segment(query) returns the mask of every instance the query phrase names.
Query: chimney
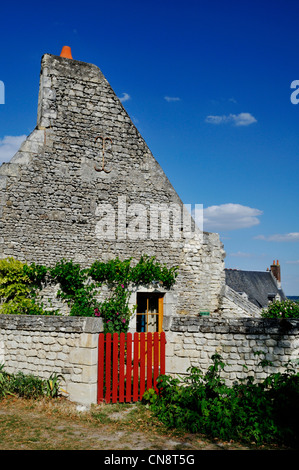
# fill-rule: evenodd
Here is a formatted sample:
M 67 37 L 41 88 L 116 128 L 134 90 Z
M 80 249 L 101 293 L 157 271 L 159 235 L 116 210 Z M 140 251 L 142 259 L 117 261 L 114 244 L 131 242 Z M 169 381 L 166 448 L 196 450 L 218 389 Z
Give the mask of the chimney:
M 280 268 L 279 261 L 277 260 L 276 264 L 274 259 L 273 263 L 270 268 L 272 274 L 276 280 L 279 288 L 281 287 L 281 273 Z
M 60 56 L 61 57 L 67 58 L 69 59 L 73 59 L 71 51 L 71 48 L 68 46 L 63 46 Z

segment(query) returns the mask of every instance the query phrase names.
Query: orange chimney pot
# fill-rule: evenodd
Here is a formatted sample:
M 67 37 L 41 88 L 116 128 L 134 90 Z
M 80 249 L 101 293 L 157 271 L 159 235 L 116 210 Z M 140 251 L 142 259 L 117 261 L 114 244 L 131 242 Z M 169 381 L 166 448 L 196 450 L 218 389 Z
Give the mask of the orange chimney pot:
M 73 59 L 71 51 L 71 48 L 68 46 L 63 46 L 60 56 L 61 57 L 67 58 L 69 59 Z

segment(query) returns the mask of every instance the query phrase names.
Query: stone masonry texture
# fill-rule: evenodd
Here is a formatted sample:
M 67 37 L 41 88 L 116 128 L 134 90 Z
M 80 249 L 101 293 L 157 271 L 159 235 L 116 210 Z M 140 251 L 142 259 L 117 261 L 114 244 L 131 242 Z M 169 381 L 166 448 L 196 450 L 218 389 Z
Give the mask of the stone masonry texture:
M 190 367 L 198 367 L 204 374 L 213 363 L 212 356 L 218 353 L 226 365 L 220 376 L 231 386 L 236 380 L 245 379 L 249 374 L 257 380 L 261 380 L 271 373 L 285 370 L 287 361 L 299 361 L 299 320 L 256 319 L 252 318 L 203 318 L 192 315 L 174 315 L 166 328 L 166 374 L 184 376 Z M 62 374 L 64 378 L 62 386 L 67 392 L 70 400 L 87 406 L 97 401 L 97 374 L 98 342 L 99 334 L 102 330 L 102 321 L 97 318 L 12 315 L 0 315 L 0 364 L 4 364 L 6 372 L 13 373 L 20 371 L 47 379 L 53 373 Z M 265 369 L 257 364 L 265 358 L 273 364 Z M 259 351 L 263 351 L 262 357 L 254 354 Z
M 115 208 L 115 228 L 122 224 L 125 209 L 128 222 L 136 220 L 128 210 L 136 209 L 136 204 L 141 204 L 148 209 L 154 204 L 178 205 L 182 208 L 182 203 L 176 192 L 99 68 L 94 65 L 45 53 L 41 61 L 40 84 L 36 127 L 27 138 L 11 161 L 0 166 L 0 258 L 12 256 L 22 261 L 51 265 L 64 258 L 89 266 L 96 260 L 106 260 L 117 257 L 124 259 L 131 257 L 137 261 L 143 253 L 152 256 L 169 267 L 179 265 L 179 274 L 174 290 L 173 313 L 186 314 L 197 313 L 202 310 L 216 312 L 219 307 L 221 290 L 224 284 L 224 250 L 218 234 L 203 232 L 201 239 L 165 237 L 154 239 L 149 236 L 135 239 L 116 235 L 115 239 L 99 238 L 99 228 L 104 219 L 101 211 L 105 203 Z M 102 168 L 102 138 L 105 138 L 105 167 L 109 172 L 95 170 Z
M 25 374 L 37 376 L 44 379 L 48 379 L 52 373 L 63 376 L 61 387 L 67 392 L 67 396 L 71 401 L 88 405 L 97 401 L 97 373 L 98 343 L 99 333 L 103 331 L 101 320 L 97 318 L 75 317 L 36 316 L 18 315 L 0 315 L 0 364 L 4 364 L 5 371 L 13 374 L 21 371 Z
M 244 364 L 248 367 L 247 373 L 256 374 L 258 358 L 253 353 L 261 349 L 274 364 L 274 370 L 280 370 L 288 360 L 298 359 L 298 320 L 274 321 L 259 318 L 260 313 L 245 299 L 225 285 L 224 263 L 225 253 L 218 234 L 204 232 L 198 237 L 147 237 L 150 222 L 146 221 L 146 231 L 134 237 L 127 237 L 127 229 L 138 220 L 135 216 L 139 206 L 146 207 L 148 216 L 153 205 L 183 208 L 181 200 L 99 68 L 91 64 L 46 54 L 42 58 L 36 127 L 27 138 L 11 161 L 0 166 L 0 258 L 14 257 L 22 261 L 50 266 L 64 258 L 88 267 L 96 260 L 106 261 L 116 257 L 138 261 L 143 253 L 152 256 L 169 267 L 178 266 L 179 274 L 175 285 L 170 292 L 159 288 L 165 295 L 163 328 L 166 332 L 166 373 L 183 375 L 191 365 L 206 371 L 212 362 L 212 354 L 219 353 L 228 364 L 225 373 L 229 382 L 244 376 Z M 0 315 L 0 360 L 12 374 L 18 370 L 48 378 L 52 372 L 65 376 L 65 386 L 72 401 L 89 404 L 96 402 L 98 333 L 102 330 L 101 320 L 95 318 L 60 316 L 44 316 Z M 165 220 L 163 216 L 160 222 L 155 220 L 154 228 L 160 230 Z M 132 291 L 131 306 L 135 303 L 137 293 Z M 199 317 L 199 312 L 209 312 L 210 316 Z M 102 236 L 105 219 L 107 234 Z
M 284 372 L 286 364 L 290 361 L 295 365 L 299 358 L 299 319 L 292 319 L 232 318 L 201 318 L 197 316 L 187 316 L 175 315 L 166 329 L 167 347 L 166 368 L 169 375 L 185 375 L 189 367 L 197 367 L 205 374 L 213 362 L 212 358 L 213 354 L 219 354 L 226 365 L 221 375 L 225 380 L 227 384 L 231 385 L 237 380 L 243 379 L 250 375 L 259 380 L 264 378 L 271 373 Z M 264 368 L 258 365 L 262 359 L 267 359 L 272 364 Z

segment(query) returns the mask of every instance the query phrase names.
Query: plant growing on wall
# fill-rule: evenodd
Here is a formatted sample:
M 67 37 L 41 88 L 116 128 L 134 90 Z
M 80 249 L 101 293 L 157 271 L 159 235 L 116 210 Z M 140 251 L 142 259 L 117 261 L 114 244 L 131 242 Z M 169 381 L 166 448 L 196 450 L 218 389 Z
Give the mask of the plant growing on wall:
M 51 312 L 43 310 L 42 306 L 38 303 L 38 294 L 46 284 L 59 284 L 59 289 L 57 297 L 67 302 L 70 308 L 70 315 L 77 316 L 99 316 L 103 319 L 105 332 L 127 332 L 130 318 L 134 310 L 129 308 L 130 287 L 157 283 L 168 289 L 174 284 L 177 276 L 177 267 L 167 268 L 167 266 L 157 262 L 155 258 L 143 255 L 135 266 L 131 266 L 132 258 L 122 261 L 117 258 L 105 262 L 95 261 L 90 268 L 82 268 L 79 264 L 63 259 L 50 268 L 40 265 L 23 263 L 12 258 L 0 261 L 0 298 L 2 302 L 0 313 L 50 314 Z M 110 297 L 102 302 L 97 301 L 97 295 L 102 284 L 106 284 L 110 291 Z
M 109 299 L 104 301 L 96 308 L 94 312 L 95 316 L 99 316 L 103 319 L 104 333 L 127 332 L 130 318 L 133 312 L 129 307 L 128 303 L 129 299 L 130 293 L 125 287 L 123 283 L 114 288 L 112 294 Z
M 74 316 L 93 316 L 97 303 L 95 298 L 96 292 L 96 284 L 91 282 L 88 275 L 88 269 L 82 269 L 80 265 L 63 259 L 52 268 L 49 269 L 49 274 L 52 282 L 59 283 L 60 289 L 57 294 L 58 297 L 66 301 L 70 307 L 70 314 Z
M 178 272 L 178 268 L 177 266 L 169 268 L 164 264 L 159 263 L 154 257 L 143 255 L 135 266 L 131 265 L 132 258 L 122 261 L 118 258 L 105 262 L 95 261 L 90 268 L 89 273 L 92 278 L 98 282 L 105 282 L 111 285 L 118 283 L 123 284 L 126 288 L 130 285 L 148 285 L 154 282 L 158 282 L 166 288 L 168 289 L 174 285 Z
M 154 257 L 150 258 L 144 254 L 135 266 L 131 266 L 131 259 L 122 261 L 118 258 L 105 262 L 95 261 L 88 272 L 91 278 L 98 283 L 107 283 L 112 293 L 111 298 L 103 302 L 99 306 L 95 311 L 95 315 L 103 317 L 104 327 L 104 332 L 125 332 L 128 330 L 129 320 L 133 312 L 129 307 L 130 287 L 141 285 L 148 285 L 154 282 L 162 284 L 166 288 L 170 288 L 175 282 L 177 274 L 177 267 L 168 268 L 156 261 Z
M 0 260 L 0 296 L 1 302 L 0 309 L 0 313 L 9 314 L 43 314 L 44 312 L 42 307 L 37 301 L 37 292 L 40 287 L 45 274 L 45 269 L 37 267 L 34 265 L 29 266 L 26 264 L 12 258 L 9 258 Z
M 276 301 L 272 303 L 268 306 L 268 308 L 263 310 L 261 315 L 265 318 L 299 318 L 299 304 L 298 302 L 294 302 L 290 300 L 286 300 L 284 301 Z

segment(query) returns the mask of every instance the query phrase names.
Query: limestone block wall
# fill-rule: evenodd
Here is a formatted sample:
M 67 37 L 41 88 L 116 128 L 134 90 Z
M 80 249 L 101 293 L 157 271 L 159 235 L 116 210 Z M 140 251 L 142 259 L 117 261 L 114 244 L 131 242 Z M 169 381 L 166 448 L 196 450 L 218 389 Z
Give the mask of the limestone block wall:
M 260 380 L 270 373 L 284 370 L 284 365 L 289 361 L 299 361 L 299 320 L 253 319 L 247 318 L 231 319 L 178 315 L 167 317 L 164 327 L 166 334 L 166 374 L 175 375 L 185 375 L 189 366 L 199 367 L 204 374 L 212 363 L 212 356 L 216 353 L 220 354 L 226 365 L 221 375 L 230 386 L 237 379 L 241 379 L 251 375 Z M 26 374 L 32 374 L 47 379 L 53 372 L 64 376 L 63 388 L 68 392 L 68 398 L 74 402 L 87 405 L 97 402 L 98 335 L 102 330 L 102 321 L 98 318 L 8 315 L 0 315 L 0 364 L 4 364 L 6 370 L 11 373 L 21 371 Z M 274 365 L 265 369 L 258 366 L 259 361 L 265 357 Z M 254 356 L 256 351 L 263 351 L 265 356 Z
M 219 314 L 224 318 L 235 317 L 233 318 L 252 317 L 256 317 L 260 318 L 262 309 L 260 309 L 251 302 L 245 297 L 235 291 L 227 285 L 222 287 L 222 292 L 221 299 L 219 309 Z
M 299 359 L 299 320 L 254 319 L 246 318 L 219 318 L 191 316 L 173 316 L 170 324 L 165 325 L 167 342 L 166 349 L 167 354 L 166 361 L 166 373 L 173 375 L 185 375 L 189 366 L 196 366 L 205 373 L 212 364 L 212 356 L 216 353 L 220 354 L 227 365 L 221 375 L 230 386 L 237 379 L 241 379 L 251 375 L 255 376 L 258 381 L 270 373 L 284 370 L 284 365 L 289 361 L 295 361 Z M 273 367 L 262 368 L 257 365 L 264 357 L 273 363 Z M 259 357 L 253 353 L 263 351 L 266 355 Z
M 0 259 L 11 255 L 22 261 L 51 265 L 65 257 L 88 267 L 97 259 L 105 261 L 117 256 L 121 259 L 132 258 L 138 261 L 142 254 L 146 254 L 169 266 L 179 265 L 179 274 L 176 285 L 176 313 L 197 313 L 201 310 L 215 311 L 219 307 L 220 291 L 225 281 L 224 268 L 224 250 L 217 234 L 204 232 L 199 240 L 182 236 L 175 238 L 171 232 L 169 237 L 161 236 L 161 227 L 166 225 L 166 217 L 160 211 L 158 220 L 151 221 L 151 210 L 153 206 L 179 207 L 183 212 L 183 203 L 103 74 L 95 65 L 51 55 L 45 53 L 41 62 L 37 125 L 10 162 L 0 166 Z M 140 205 L 146 209 L 146 223 L 142 230 L 137 229 L 139 219 L 136 213 Z M 103 146 L 101 138 L 105 138 L 105 171 L 99 171 L 102 167 Z M 108 222 L 108 231 L 103 236 L 105 217 Z M 108 214 L 103 214 L 103 207 L 108 208 Z M 195 204 L 204 201 L 190 201 Z M 174 225 L 170 219 L 171 230 Z
M 102 329 L 102 321 L 98 318 L 70 317 L 40 316 L 10 315 L 0 315 L 0 364 L 4 364 L 5 370 L 10 373 L 21 371 L 26 374 L 32 374 L 47 379 L 53 373 L 60 374 L 65 378 L 61 383 L 62 387 L 68 394 L 70 401 L 88 405 L 97 401 L 97 368 L 98 336 Z

